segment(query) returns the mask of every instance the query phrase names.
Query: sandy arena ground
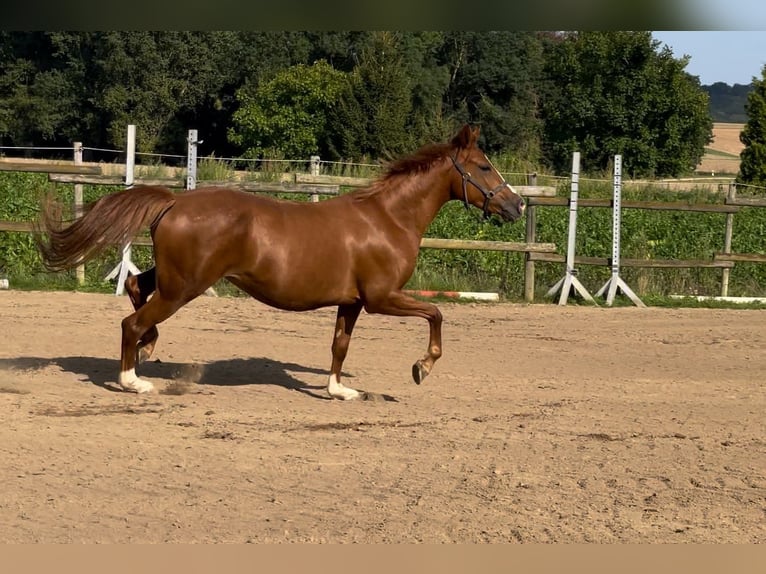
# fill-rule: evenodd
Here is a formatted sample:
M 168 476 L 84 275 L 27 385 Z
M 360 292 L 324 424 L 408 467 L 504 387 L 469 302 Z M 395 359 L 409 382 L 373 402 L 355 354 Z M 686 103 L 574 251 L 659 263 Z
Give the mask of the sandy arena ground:
M 766 438 L 765 434 L 766 312 L 751 310 L 683 310 L 499 304 L 443 304 L 445 355 L 420 387 L 410 381 L 410 365 L 426 351 L 427 327 L 423 320 L 361 315 L 344 369 L 347 384 L 378 394 L 378 400 L 343 403 L 324 398 L 334 309 L 299 314 L 276 311 L 247 298 L 198 298 L 161 326 L 156 356 L 139 370 L 160 392 L 149 396 L 115 392 L 120 321 L 129 311 L 128 298 L 94 294 L 21 292 L 0 290 L 0 460 L 0 542 L 546 542 L 745 543 L 766 542 Z

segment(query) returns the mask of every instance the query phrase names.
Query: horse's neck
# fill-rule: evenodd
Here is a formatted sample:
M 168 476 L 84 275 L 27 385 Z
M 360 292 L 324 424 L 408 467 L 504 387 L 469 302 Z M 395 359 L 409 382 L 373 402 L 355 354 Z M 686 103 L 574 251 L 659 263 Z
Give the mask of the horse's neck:
M 450 198 L 449 179 L 444 170 L 435 168 L 428 172 L 403 176 L 395 182 L 395 188 L 379 195 L 385 210 L 393 216 L 401 225 L 415 230 L 420 238 L 442 207 Z

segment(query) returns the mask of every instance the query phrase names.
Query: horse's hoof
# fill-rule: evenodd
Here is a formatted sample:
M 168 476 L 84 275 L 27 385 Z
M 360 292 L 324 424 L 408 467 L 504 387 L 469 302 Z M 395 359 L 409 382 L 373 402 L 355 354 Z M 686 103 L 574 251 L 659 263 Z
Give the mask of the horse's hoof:
M 427 376 L 429 373 L 427 369 L 423 365 L 422 361 L 417 361 L 412 368 L 412 376 L 415 383 L 419 385 Z

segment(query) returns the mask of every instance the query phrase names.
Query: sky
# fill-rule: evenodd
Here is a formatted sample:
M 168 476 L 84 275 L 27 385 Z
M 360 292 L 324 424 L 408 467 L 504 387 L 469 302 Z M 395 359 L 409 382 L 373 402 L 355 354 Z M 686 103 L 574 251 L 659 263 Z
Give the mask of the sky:
M 691 59 L 685 71 L 699 77 L 702 85 L 711 85 L 715 82 L 749 84 L 754 76 L 761 79 L 763 66 L 766 62 L 766 2 L 762 0 L 685 0 L 678 6 L 688 15 L 695 13 L 704 14 L 704 21 L 708 24 L 710 31 L 700 31 L 694 28 L 690 31 L 654 31 L 652 36 L 671 47 L 676 58 L 688 54 Z
M 708 23 L 709 27 L 703 29 L 722 30 L 766 30 L 766 9 L 762 0 L 665 0 L 671 2 L 688 20 L 697 19 Z
M 723 82 L 730 85 L 739 84 L 750 84 L 754 76 L 761 80 L 763 67 L 766 63 L 766 31 L 653 31 L 653 37 L 670 47 L 675 57 L 691 56 L 685 71 L 699 77 L 701 85 L 710 85 L 716 82 Z

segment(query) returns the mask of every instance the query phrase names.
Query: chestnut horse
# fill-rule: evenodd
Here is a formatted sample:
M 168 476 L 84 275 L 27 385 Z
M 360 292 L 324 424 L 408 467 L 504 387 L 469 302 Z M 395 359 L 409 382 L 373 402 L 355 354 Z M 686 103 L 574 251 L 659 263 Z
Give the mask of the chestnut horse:
M 360 397 L 360 392 L 341 383 L 341 371 L 353 329 L 362 308 L 371 313 L 426 318 L 431 329 L 426 355 L 412 366 L 412 377 L 418 385 L 430 372 L 442 352 L 442 314 L 435 305 L 414 299 L 401 291 L 415 269 L 422 236 L 443 205 L 451 199 L 479 208 L 485 216 L 496 215 L 508 222 L 522 217 L 525 203 L 477 146 L 478 129 L 465 126 L 447 143 L 430 144 L 389 164 L 384 174 L 368 187 L 316 203 L 281 200 L 223 187 L 203 187 L 177 194 L 164 187 L 138 186 L 107 195 L 88 205 L 80 218 L 62 224 L 60 204 L 50 200 L 43 203 L 36 236 L 45 266 L 51 270 L 69 269 L 99 254 L 106 246 L 126 243 L 140 230 L 148 225 L 153 240 L 155 268 L 127 279 L 125 285 L 135 311 L 123 320 L 119 384 L 124 390 L 142 393 L 154 390 L 152 383 L 136 376 L 136 363 L 150 357 L 158 338 L 157 326 L 223 277 L 262 303 L 284 310 L 303 311 L 328 306 L 338 306 L 327 392 L 333 398 L 346 400 Z

